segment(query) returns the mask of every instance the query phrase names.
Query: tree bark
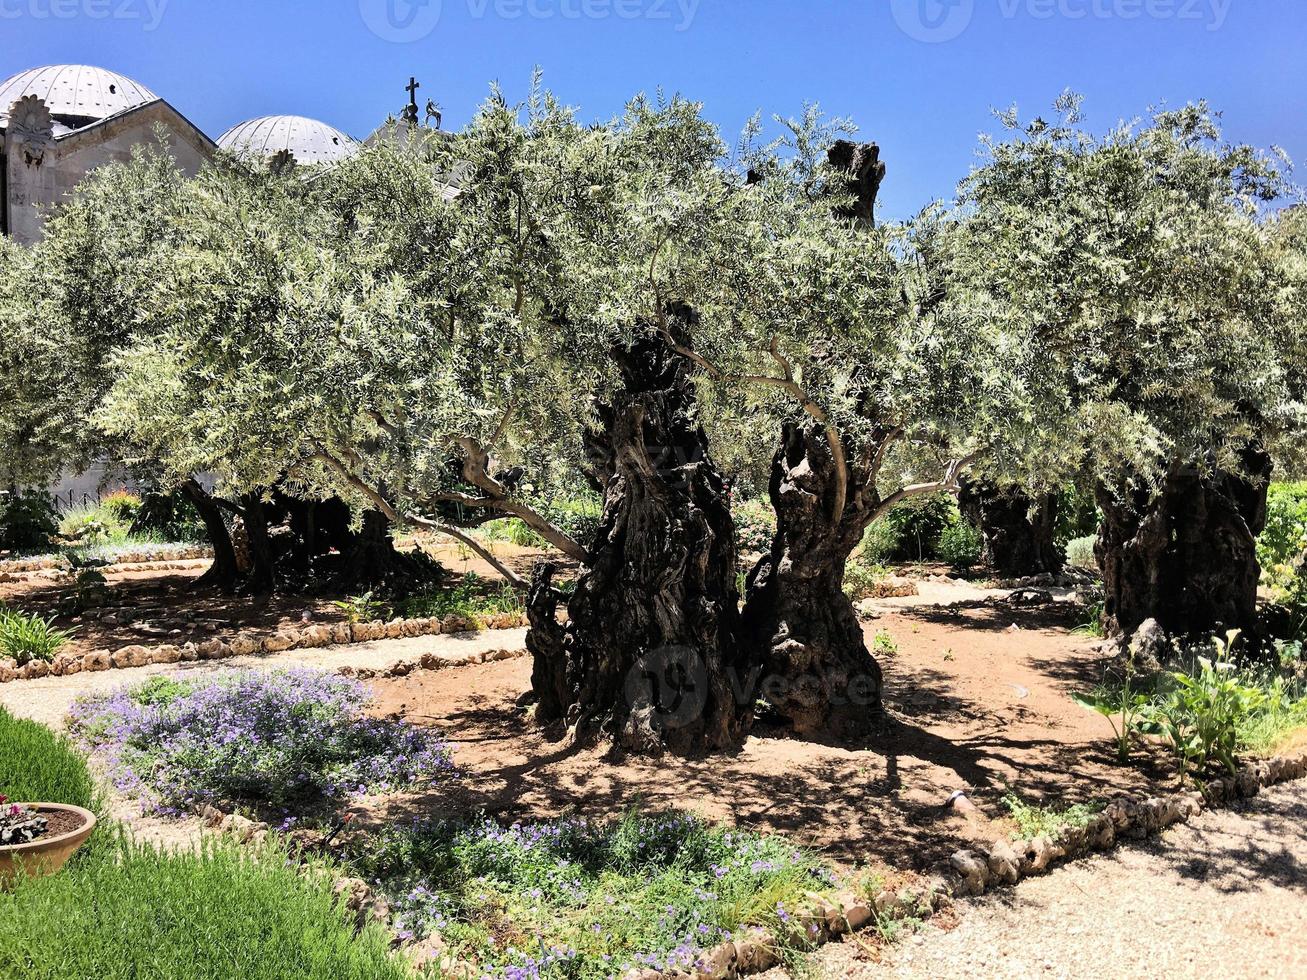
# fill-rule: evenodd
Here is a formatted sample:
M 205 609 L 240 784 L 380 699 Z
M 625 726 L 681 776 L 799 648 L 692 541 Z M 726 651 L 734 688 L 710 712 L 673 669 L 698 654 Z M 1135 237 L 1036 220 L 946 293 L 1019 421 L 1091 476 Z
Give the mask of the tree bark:
M 1146 619 L 1155 619 L 1171 637 L 1200 638 L 1233 628 L 1255 636 L 1257 625 L 1256 598 L 1261 569 L 1256 556 L 1256 538 L 1265 527 L 1267 490 L 1274 463 L 1260 447 L 1251 447 L 1243 453 L 1243 473 L 1218 472 L 1207 475 L 1192 467 L 1168 474 L 1158 495 L 1136 487 L 1119 488 L 1115 493 L 1101 486 L 1096 495 L 1104 516 L 1095 550 L 1104 576 L 1106 625 L 1111 636 L 1130 637 Z
M 194 506 L 205 526 L 207 536 L 214 553 L 213 565 L 196 581 L 197 586 L 207 587 L 211 586 L 229 590 L 235 587 L 240 576 L 240 572 L 229 530 L 215 501 L 196 480 L 191 479 L 182 484 L 181 491 Z
M 1049 492 L 1032 497 L 1016 486 L 1001 487 L 989 481 L 965 481 L 957 499 L 963 516 L 980 530 L 983 542 L 983 561 L 1003 576 L 1016 577 L 1059 572 L 1064 565 L 1065 556 L 1055 543 L 1057 519 L 1057 496 Z
M 262 498 L 257 494 L 246 494 L 241 501 L 241 512 L 248 537 L 251 567 L 242 586 L 253 595 L 267 595 L 274 591 L 277 583 L 275 555 L 270 534 L 266 509 Z
M 391 536 L 391 522 L 378 511 L 370 510 L 364 514 L 362 526 L 359 532 L 350 531 L 348 540 L 337 545 L 341 555 L 339 569 L 329 582 L 331 590 L 347 594 L 379 592 L 391 597 L 403 597 L 426 584 L 437 581 L 444 575 L 444 570 L 435 559 L 418 550 L 408 554 L 398 551 Z
M 881 716 L 882 671 L 866 646 L 857 613 L 843 589 L 845 565 L 881 506 L 874 490 L 853 478 L 841 516 L 833 519 L 836 468 L 821 424 L 789 424 L 784 427 L 781 448 L 774 459 L 769 491 L 778 522 L 770 553 L 761 559 L 749 576 L 743 623 L 745 642 L 763 662 L 762 695 L 800 735 L 854 738 L 871 733 Z
M 638 752 L 690 754 L 738 745 L 749 729 L 753 700 L 737 692 L 748 679 L 737 638 L 739 618 L 734 529 L 724 479 L 709 455 L 706 437 L 695 418 L 696 403 L 686 363 L 651 329 L 628 349 L 615 352 L 624 382 L 612 405 L 601 410 L 602 433 L 590 450 L 609 454 L 604 513 L 588 565 L 568 603 L 569 621 L 559 625 L 555 613 L 562 596 L 551 586 L 552 567 L 538 568 L 529 597 L 530 634 L 537 721 L 561 721 L 576 734 L 596 730 L 609 734 L 619 747 Z M 694 315 L 686 308 L 672 309 L 668 324 L 681 344 Z

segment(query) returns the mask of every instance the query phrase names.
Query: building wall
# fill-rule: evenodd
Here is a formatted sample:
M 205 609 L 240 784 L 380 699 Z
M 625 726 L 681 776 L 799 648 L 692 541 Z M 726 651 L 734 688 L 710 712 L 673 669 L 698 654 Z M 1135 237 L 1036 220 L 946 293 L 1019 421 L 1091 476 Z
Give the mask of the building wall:
M 50 144 L 40 165 L 29 164 L 21 148 L 5 148 L 8 231 L 15 240 L 24 244 L 32 244 L 41 238 L 45 218 L 50 209 L 69 195 L 90 172 L 109 163 L 129 161 L 134 147 L 155 142 L 155 128 L 161 124 L 169 137 L 169 148 L 181 169 L 192 176 L 212 154 L 213 144 L 166 103 L 156 102 L 59 138 Z

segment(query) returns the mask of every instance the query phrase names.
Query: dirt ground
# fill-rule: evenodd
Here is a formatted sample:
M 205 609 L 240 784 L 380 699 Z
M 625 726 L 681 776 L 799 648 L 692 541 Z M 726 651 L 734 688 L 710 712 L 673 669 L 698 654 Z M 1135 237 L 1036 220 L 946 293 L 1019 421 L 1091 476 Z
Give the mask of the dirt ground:
M 288 593 L 265 596 L 236 596 L 214 589 L 196 587 L 196 581 L 210 565 L 207 560 L 187 562 L 188 569 L 164 572 L 132 570 L 129 565 L 105 570 L 112 597 L 104 607 L 79 616 L 58 616 L 55 625 L 76 630 L 74 639 L 63 651 L 79 655 L 100 649 L 116 649 L 133 644 L 152 645 L 197 642 L 242 631 L 272 633 L 283 627 L 301 625 L 307 613 L 312 622 L 330 624 L 342 621 L 345 614 L 331 602 L 346 596 L 310 596 Z M 18 582 L 0 583 L 0 603 L 47 617 L 55 615 L 61 603 L 73 589 L 39 574 Z M 486 562 L 454 547 L 426 542 L 422 545 L 451 573 L 450 586 L 470 572 L 490 581 L 499 577 Z M 518 547 L 506 542 L 493 542 L 487 546 L 514 571 L 527 575 L 544 552 Z
M 696 760 L 619 758 L 603 747 L 578 748 L 550 740 L 529 725 L 517 701 L 529 688 L 530 660 L 375 682 L 380 710 L 445 730 L 467 775 L 458 788 L 391 800 L 383 815 L 394 819 L 472 809 L 510 818 L 548 817 L 570 810 L 594 817 L 614 816 L 639 801 L 644 808 L 680 807 L 741 825 L 784 832 L 844 863 L 882 859 L 901 869 L 925 869 L 957 847 L 958 838 L 989 840 L 1004 830 L 1003 794 L 1014 790 L 1030 801 L 1074 803 L 1172 778 L 1165 767 L 1144 757 L 1143 769 L 1115 765 L 1107 720 L 1073 705 L 1067 694 L 1095 683 L 1101 668 L 1092 641 L 1069 635 L 1078 611 L 1064 603 L 1041 609 L 902 610 L 867 624 L 868 642 L 881 630 L 892 635 L 899 649 L 883 658 L 889 718 L 883 733 L 860 745 L 832 746 L 797 740 L 760 727 L 737 754 Z M 982 810 L 964 817 L 944 805 L 954 790 L 965 790 Z
M 898 943 L 881 947 L 862 937 L 823 948 L 804 960 L 803 980 L 859 980 L 888 977 L 922 980 L 956 976 L 1023 979 L 1036 977 L 1115 980 L 1120 977 L 1251 978 L 1294 980 L 1307 976 L 1307 839 L 1307 784 L 1300 782 L 1277 787 L 1259 796 L 1171 828 L 1161 838 L 1067 865 L 1050 875 L 960 905 L 947 931 L 929 925 Z M 760 980 L 792 980 L 793 974 L 777 968 Z

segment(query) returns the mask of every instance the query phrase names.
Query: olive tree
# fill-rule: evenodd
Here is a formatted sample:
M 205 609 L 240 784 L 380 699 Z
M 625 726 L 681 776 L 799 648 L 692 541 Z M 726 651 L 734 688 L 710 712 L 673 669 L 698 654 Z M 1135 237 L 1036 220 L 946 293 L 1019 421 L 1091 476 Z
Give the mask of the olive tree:
M 1204 103 L 1155 112 L 1146 121 L 1121 124 L 1099 137 L 1083 128 L 1079 99 L 1068 94 L 1057 103 L 1055 121 L 1020 122 L 1014 110 L 1000 116 L 1006 135 L 983 142 L 984 161 L 962 186 L 964 253 L 972 282 L 1028 321 L 1032 341 L 1047 365 L 1042 381 L 1058 414 L 1047 419 L 1050 436 L 1039 453 L 1040 466 L 1097 483 L 1103 519 L 1097 547 L 1106 587 L 1106 620 L 1114 634 L 1129 635 L 1149 617 L 1176 635 L 1254 626 L 1258 571 L 1254 542 L 1264 520 L 1271 445 L 1291 439 L 1302 427 L 1300 325 L 1287 311 L 1288 269 L 1271 248 L 1260 210 L 1288 190 L 1278 161 L 1250 147 L 1223 143 L 1217 118 Z

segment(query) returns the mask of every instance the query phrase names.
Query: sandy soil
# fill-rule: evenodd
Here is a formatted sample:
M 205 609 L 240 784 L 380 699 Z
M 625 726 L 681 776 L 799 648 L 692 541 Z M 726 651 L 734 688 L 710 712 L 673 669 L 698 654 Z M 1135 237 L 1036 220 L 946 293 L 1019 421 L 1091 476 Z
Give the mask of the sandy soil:
M 1010 788 L 1035 801 L 1076 802 L 1170 778 L 1167 769 L 1144 758 L 1144 769 L 1117 767 L 1109 751 L 1110 728 L 1105 719 L 1076 707 L 1066 695 L 1095 681 L 1100 667 L 1092 642 L 1067 635 L 1076 610 L 1058 603 L 1040 610 L 908 610 L 885 615 L 867 626 L 869 643 L 878 631 L 889 632 L 899 649 L 883 658 L 890 718 L 883 733 L 861 745 L 832 746 L 792 739 L 760 727 L 737 754 L 697 760 L 620 758 L 604 747 L 576 747 L 550 740 L 530 726 L 517 700 L 529 687 L 529 660 L 375 682 L 380 708 L 445 730 L 469 776 L 456 790 L 393 800 L 383 815 L 391 819 L 477 808 L 510 818 L 545 817 L 570 809 L 598 817 L 615 815 L 631 805 L 686 808 L 738 824 L 784 832 L 845 862 L 882 858 L 901 868 L 926 868 L 956 847 L 958 837 L 987 840 L 1003 830 L 990 822 L 1006 816 L 1000 799 Z M 942 806 L 955 789 L 966 790 L 983 811 L 965 818 Z
M 1172 827 L 1161 838 L 1065 866 L 1048 876 L 1025 881 L 1017 888 L 959 904 L 953 928 L 945 932 L 931 925 L 899 943 L 879 948 L 862 939 L 825 947 L 807 958 L 803 979 L 892 977 L 931 980 L 942 977 L 1023 978 L 1040 977 L 1115 980 L 1120 977 L 1251 978 L 1302 978 L 1307 974 L 1307 831 L 1307 782 L 1280 786 L 1234 808 L 1208 812 L 1190 824 Z M 791 974 L 779 969 L 763 975 L 763 980 L 790 980 Z
M 216 636 L 229 636 L 236 630 L 270 634 L 282 628 L 301 624 L 306 613 L 314 623 L 340 623 L 345 614 L 331 602 L 345 596 L 309 596 L 291 593 L 271 596 L 233 596 L 216 590 L 197 587 L 195 581 L 209 566 L 208 560 L 186 562 L 190 567 L 181 571 L 153 572 L 110 568 L 105 571 L 113 596 L 104 609 L 123 622 L 105 621 L 95 609 L 88 615 L 57 618 L 57 626 L 76 629 L 75 639 L 63 649 L 80 655 L 98 649 L 116 649 L 133 644 L 154 645 L 203 641 Z M 54 614 L 72 588 L 41 574 L 15 583 L 0 583 L 0 603 L 47 617 Z M 452 573 L 449 584 L 454 586 L 464 574 L 473 573 L 488 581 L 498 577 L 488 563 L 448 546 L 424 541 L 424 547 Z M 544 552 L 518 547 L 506 542 L 493 542 L 486 545 L 507 565 L 526 577 Z M 123 608 L 129 611 L 125 617 L 114 612 Z

